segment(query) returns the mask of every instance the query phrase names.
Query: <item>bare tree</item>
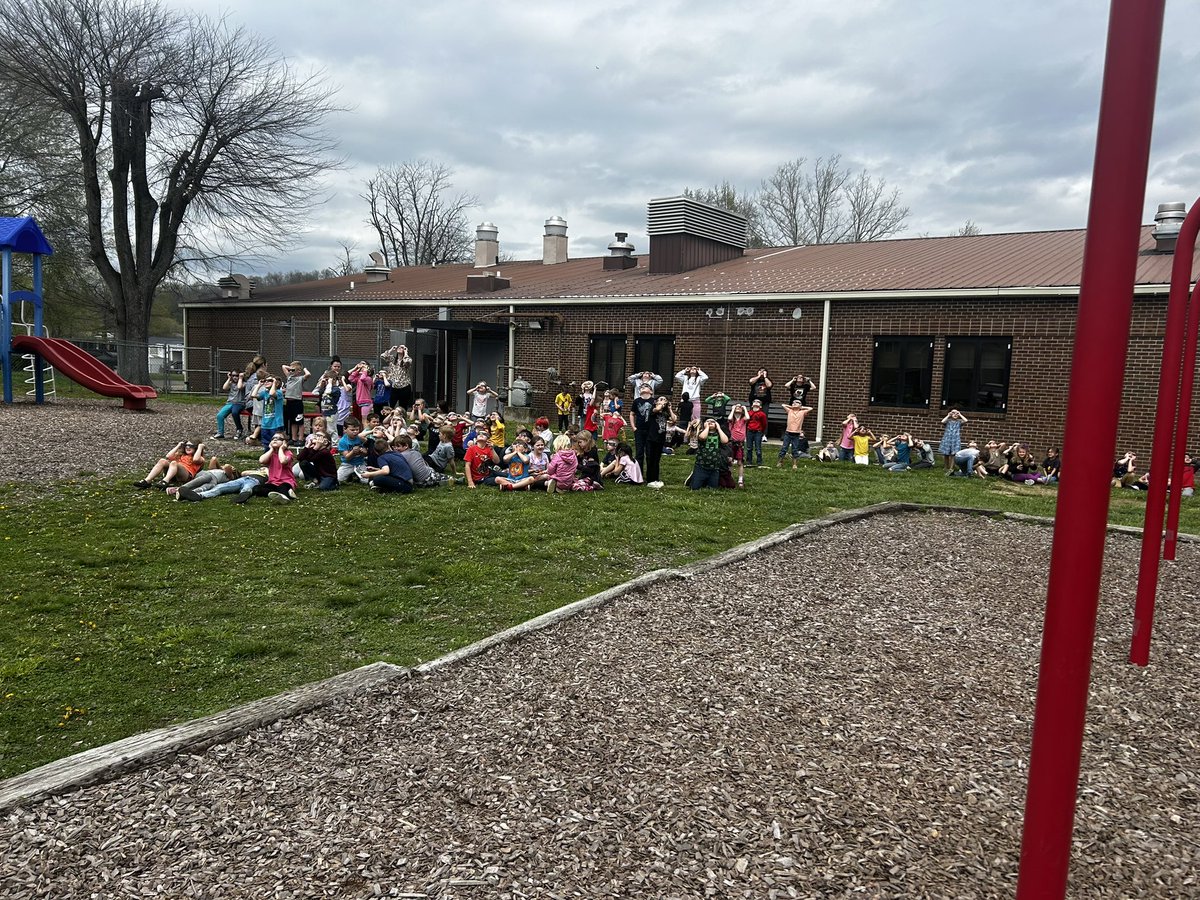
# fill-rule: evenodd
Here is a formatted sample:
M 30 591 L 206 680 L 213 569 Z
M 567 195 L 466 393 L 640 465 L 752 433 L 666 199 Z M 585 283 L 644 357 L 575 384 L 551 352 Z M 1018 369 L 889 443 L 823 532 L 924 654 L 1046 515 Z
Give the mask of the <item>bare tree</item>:
M 847 221 L 842 240 L 848 242 L 876 241 L 886 238 L 902 230 L 910 209 L 900 203 L 898 188 L 892 188 L 889 192 L 884 178 L 873 178 L 863 169 L 846 184 Z
M 735 212 L 745 217 L 747 221 L 747 246 L 754 248 L 766 246 L 763 239 L 761 224 L 761 215 L 756 198 L 748 192 L 740 191 L 727 180 L 710 188 L 695 189 L 685 187 L 683 195 L 702 203 Z
M 800 245 L 879 240 L 901 231 L 910 210 L 901 204 L 898 188 L 889 190 L 884 179 L 871 177 L 864 169 L 856 175 L 843 166 L 840 155 L 818 157 L 807 169 L 803 157 L 781 164 L 771 177 L 763 181 L 757 197 L 766 238 L 774 245 Z
M 463 261 L 471 258 L 473 243 L 466 212 L 478 204 L 477 197 L 465 194 L 452 195 L 451 168 L 424 158 L 380 168 L 366 184 L 367 192 L 363 197 L 370 207 L 367 223 L 375 229 L 388 265 L 408 266 L 437 264 Z
M 362 269 L 361 260 L 354 254 L 357 249 L 357 241 L 339 241 L 341 252 L 332 268 L 334 277 L 344 277 L 355 273 Z
M 973 220 L 967 219 L 965 223 L 956 230 L 954 236 L 973 236 L 981 234 L 982 230 L 980 226 L 973 222 Z
M 121 374 L 135 382 L 148 380 L 147 342 L 151 308 L 158 285 L 177 264 L 232 258 L 225 241 L 252 234 L 259 245 L 284 247 L 313 195 L 318 179 L 333 165 L 335 144 L 322 127 L 332 109 L 332 90 L 320 75 L 298 74 L 266 41 L 230 24 L 181 13 L 153 0 L 0 0 L 0 78 L 29 96 L 42 97 L 65 115 L 75 135 L 71 152 L 81 180 L 89 256 L 112 300 Z

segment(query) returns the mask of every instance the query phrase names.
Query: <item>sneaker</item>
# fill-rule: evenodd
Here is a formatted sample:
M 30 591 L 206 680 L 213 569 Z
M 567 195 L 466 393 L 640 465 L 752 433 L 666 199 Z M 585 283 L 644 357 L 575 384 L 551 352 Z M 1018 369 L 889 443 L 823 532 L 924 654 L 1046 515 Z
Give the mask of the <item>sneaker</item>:
M 180 490 L 175 497 L 175 501 L 190 502 L 199 502 L 203 500 L 194 490 L 184 488 Z
M 166 490 L 167 495 L 176 498 L 179 490 L 179 488 L 175 486 L 169 486 Z
M 245 492 L 241 492 L 232 498 L 231 502 L 235 504 L 244 504 L 250 500 L 252 493 L 247 491 Z
M 169 482 L 164 479 L 158 482 L 154 485 L 157 489 L 165 491 L 169 486 Z
M 647 487 L 654 489 L 660 489 L 664 487 L 664 483 L 661 481 L 648 482 Z
M 548 493 L 552 494 L 557 492 L 557 485 L 555 480 L 551 479 L 547 483 L 546 489 Z
M 213 433 L 209 435 L 209 439 L 224 440 L 226 439 L 223 433 Z
M 280 505 L 284 505 L 290 502 L 289 496 L 283 493 L 275 491 L 273 491 L 268 494 L 268 499 L 273 503 Z
M 245 435 L 243 432 L 239 432 L 235 435 L 234 440 L 241 442 L 245 440 Z
M 134 487 L 140 489 L 147 489 L 151 487 L 151 483 L 144 479 L 134 482 Z
M 297 500 L 297 495 L 293 488 L 288 488 L 287 495 L 290 500 Z

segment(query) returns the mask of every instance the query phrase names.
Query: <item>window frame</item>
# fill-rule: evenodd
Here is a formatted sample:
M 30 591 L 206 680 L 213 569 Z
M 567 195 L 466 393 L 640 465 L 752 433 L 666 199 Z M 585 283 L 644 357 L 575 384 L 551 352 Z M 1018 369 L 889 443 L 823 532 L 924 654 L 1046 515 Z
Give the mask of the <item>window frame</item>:
M 886 407 L 912 409 L 929 409 L 932 399 L 932 382 L 934 347 L 934 335 L 878 335 L 873 338 L 873 348 L 871 374 L 869 386 L 869 405 Z M 881 372 L 878 356 L 881 342 L 900 342 L 900 359 L 897 368 L 897 384 L 895 401 L 877 399 L 879 382 Z M 923 379 L 922 392 L 926 399 L 921 403 L 910 403 L 902 402 L 905 385 L 904 373 L 913 367 L 903 365 L 906 360 L 905 354 L 912 348 L 921 348 L 926 352 L 927 358 L 920 375 Z
M 1012 337 L 1001 335 L 960 335 L 944 337 L 941 406 L 943 410 L 953 408 L 979 413 L 1006 414 L 1011 382 Z M 948 396 L 951 367 L 951 347 L 956 343 L 960 345 L 966 344 L 975 348 L 971 376 L 970 403 L 951 402 Z M 981 374 L 983 350 L 989 344 L 1004 344 L 1004 362 L 1000 382 L 988 382 L 999 386 L 1003 389 L 998 398 L 998 404 L 991 406 L 982 405 L 978 399 L 985 385 Z
M 627 336 L 623 334 L 589 334 L 589 349 L 588 378 L 595 382 L 603 381 L 607 388 L 623 389 L 626 380 Z M 600 371 L 597 362 L 597 352 L 599 347 L 604 347 L 603 373 L 608 379 L 599 378 Z M 613 372 L 609 370 L 617 363 L 620 367 L 619 380 L 612 380 Z M 614 358 L 614 348 L 619 341 L 619 354 Z
M 634 373 L 648 370 L 660 375 L 663 380 L 656 390 L 656 394 L 671 394 L 674 384 L 674 369 L 676 338 L 674 334 L 651 333 L 634 335 Z M 660 370 L 654 366 L 642 364 L 643 360 L 643 341 L 648 347 L 652 341 L 654 348 L 653 356 L 657 357 L 662 355 L 662 348 L 669 346 L 670 356 L 669 364 L 664 370 Z

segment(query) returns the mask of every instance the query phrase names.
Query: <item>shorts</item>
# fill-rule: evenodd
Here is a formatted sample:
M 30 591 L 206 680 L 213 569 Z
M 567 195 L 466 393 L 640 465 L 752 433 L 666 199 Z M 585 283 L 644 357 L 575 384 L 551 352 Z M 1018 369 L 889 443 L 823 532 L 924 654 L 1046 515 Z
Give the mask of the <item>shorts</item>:
M 296 422 L 302 422 L 304 417 L 304 405 L 302 399 L 285 399 L 284 404 L 284 420 L 285 424 Z
M 744 461 L 745 457 L 745 441 L 731 441 L 731 461 L 740 463 Z
M 869 465 L 869 455 L 855 455 L 854 460 L 855 464 L 862 465 Z

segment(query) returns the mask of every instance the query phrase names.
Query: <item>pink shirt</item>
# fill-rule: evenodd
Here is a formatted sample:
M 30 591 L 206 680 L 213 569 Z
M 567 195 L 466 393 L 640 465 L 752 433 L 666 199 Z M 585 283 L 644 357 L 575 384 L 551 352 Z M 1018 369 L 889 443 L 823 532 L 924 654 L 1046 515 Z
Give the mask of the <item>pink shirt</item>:
M 739 419 L 731 419 L 729 422 L 730 436 L 731 440 L 744 442 L 746 438 L 747 426 L 747 420 L 743 418 Z
M 853 447 L 853 443 L 852 436 L 857 426 L 853 422 L 849 422 L 844 425 L 840 442 L 840 446 L 845 449 L 849 449 Z
M 268 481 L 273 484 L 285 484 L 291 487 L 295 487 L 296 483 L 292 468 L 295 461 L 294 455 L 289 451 L 285 453 L 285 462 L 280 462 L 278 453 L 273 452 L 267 461 Z

